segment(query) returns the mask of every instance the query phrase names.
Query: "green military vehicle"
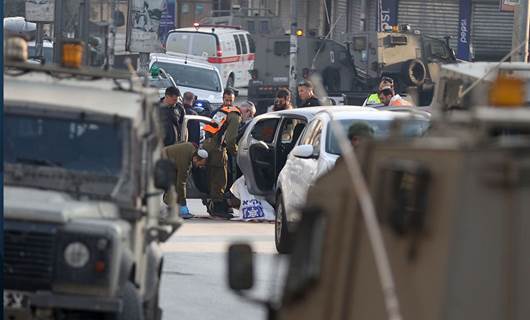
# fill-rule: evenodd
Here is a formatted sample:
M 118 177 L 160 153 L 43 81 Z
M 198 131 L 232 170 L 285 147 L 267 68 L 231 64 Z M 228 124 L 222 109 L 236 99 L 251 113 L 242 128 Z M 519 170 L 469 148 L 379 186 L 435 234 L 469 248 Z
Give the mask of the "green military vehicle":
M 423 35 L 417 31 L 411 31 L 409 25 L 401 25 L 388 32 L 364 32 L 353 34 L 348 40 L 349 49 L 354 61 L 355 69 L 355 92 L 346 93 L 346 101 L 351 104 L 362 104 L 367 95 L 375 91 L 382 77 L 387 76 L 394 79 L 397 92 L 410 94 L 417 105 L 425 106 L 430 104 L 434 90 L 434 85 L 438 76 L 440 65 L 445 64 L 455 63 L 456 59 L 452 50 L 446 41 Z
M 530 224 L 528 205 L 530 198 L 530 114 L 529 104 L 530 67 L 523 63 L 489 64 L 442 65 L 439 82 L 434 96 L 433 127 L 426 137 L 406 139 L 399 135 L 400 123 L 396 123 L 394 136 L 387 140 L 367 140 L 353 152 L 347 140 L 343 140 L 343 157 L 330 172 L 319 179 L 309 192 L 291 256 L 282 298 L 265 302 L 270 312 L 268 319 L 444 319 L 448 320 L 467 319 L 527 319 L 530 312 L 528 297 L 530 285 L 530 253 L 527 247 Z M 246 289 L 252 287 L 252 255 L 250 246 L 241 244 L 230 247 L 229 283 L 239 294 L 247 296 Z
M 82 67 L 78 69 L 47 65 L 37 65 L 24 62 L 7 62 L 4 66 L 4 255 L 4 319 L 162 319 L 158 302 L 162 262 L 160 246 L 180 225 L 181 220 L 175 215 L 174 205 L 168 209 L 168 219 L 161 219 L 161 192 L 174 190 L 171 174 L 175 169 L 168 161 L 159 159 L 162 143 L 157 118 L 158 93 L 156 89 L 144 88 L 136 83 L 129 73 L 113 73 Z

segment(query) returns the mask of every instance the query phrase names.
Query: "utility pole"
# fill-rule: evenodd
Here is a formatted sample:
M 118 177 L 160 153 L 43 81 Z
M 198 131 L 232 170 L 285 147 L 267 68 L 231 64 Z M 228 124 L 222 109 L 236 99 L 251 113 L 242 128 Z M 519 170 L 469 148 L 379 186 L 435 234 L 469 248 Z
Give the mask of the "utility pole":
M 522 47 L 518 50 L 512 54 L 511 61 L 528 62 L 528 48 L 530 23 L 529 18 L 529 0 L 520 0 L 518 5 L 515 5 L 514 16 L 514 22 L 512 42 L 512 48 L 514 49 L 518 47 L 523 43 L 524 43 Z
M 291 17 L 290 40 L 290 50 L 289 79 L 289 88 L 291 92 L 292 96 L 292 102 L 296 101 L 297 91 L 296 80 L 297 82 L 297 76 L 296 72 L 297 68 L 297 37 L 296 33 L 297 27 L 297 0 L 290 0 L 291 8 Z

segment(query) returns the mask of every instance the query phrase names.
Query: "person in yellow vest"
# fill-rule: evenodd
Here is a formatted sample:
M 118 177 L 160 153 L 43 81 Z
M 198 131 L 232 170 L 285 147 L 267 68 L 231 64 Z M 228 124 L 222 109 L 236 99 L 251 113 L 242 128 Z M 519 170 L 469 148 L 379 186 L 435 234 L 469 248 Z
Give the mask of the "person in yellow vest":
M 232 89 L 228 88 L 223 91 L 223 104 L 214 114 L 212 118 L 212 124 L 207 125 L 203 128 L 207 136 L 202 147 L 209 153 L 207 166 L 209 186 L 209 192 L 210 200 L 208 204 L 208 213 L 212 216 L 227 219 L 233 218 L 232 214 L 228 212 L 229 208 L 225 200 L 224 195 L 227 183 L 228 151 L 234 158 L 237 154 L 237 144 L 238 130 L 241 119 L 240 109 L 233 105 L 235 98 L 235 94 Z
M 363 105 L 366 106 L 382 104 L 382 102 L 379 97 L 379 92 L 381 88 L 389 86 L 393 88 L 394 88 L 394 82 L 392 78 L 384 76 L 381 80 L 378 87 L 378 92 L 373 93 L 370 95 L 368 97 L 365 101 Z

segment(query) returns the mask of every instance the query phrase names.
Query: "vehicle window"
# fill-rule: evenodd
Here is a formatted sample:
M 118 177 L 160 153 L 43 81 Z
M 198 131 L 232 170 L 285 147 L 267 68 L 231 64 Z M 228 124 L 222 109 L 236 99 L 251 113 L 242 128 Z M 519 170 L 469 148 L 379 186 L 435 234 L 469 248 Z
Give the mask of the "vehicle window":
M 161 78 L 150 78 L 149 81 L 149 86 L 151 87 L 160 89 L 165 88 L 172 86 L 172 84 L 170 80 L 169 79 Z
M 246 37 L 242 34 L 240 34 L 239 37 L 242 49 L 242 54 L 246 54 L 248 53 L 247 46 L 245 38 Z
M 189 64 L 186 65 L 182 64 L 177 64 L 158 61 L 152 64 L 163 69 L 172 76 L 177 86 L 181 86 L 218 92 L 222 91 L 222 87 L 217 72 L 214 70 L 195 67 Z
M 249 33 L 254 33 L 256 32 L 255 23 L 254 21 L 247 21 L 247 31 L 251 32 Z
M 281 136 L 281 143 L 287 144 L 291 144 L 296 142 L 300 136 L 301 133 L 305 127 L 305 121 L 298 119 L 285 119 L 282 125 L 281 133 L 280 138 Z
M 258 122 L 251 131 L 251 135 L 254 139 L 262 141 L 268 143 L 273 143 L 277 126 L 279 122 L 279 118 L 274 118 L 272 119 L 265 119 Z
M 241 53 L 241 45 L 239 39 L 237 35 L 233 35 L 235 41 L 236 49 L 237 54 L 240 55 Z
M 347 119 L 339 121 L 341 127 L 346 134 L 352 124 L 360 122 L 363 122 L 369 125 L 374 131 L 374 138 L 378 139 L 387 138 L 390 134 L 392 122 L 393 120 L 389 119 L 381 120 L 368 120 Z M 418 120 L 409 120 L 404 122 L 401 127 L 400 136 L 409 137 L 415 137 L 424 135 L 430 125 L 429 121 L 417 119 Z M 340 148 L 337 139 L 330 126 L 328 126 L 329 128 L 326 135 L 326 152 L 339 155 L 341 154 Z
M 288 41 L 276 41 L 274 44 L 274 54 L 278 56 L 284 56 L 289 55 L 290 42 Z
M 431 39 L 425 38 L 425 48 L 427 56 L 430 60 L 432 58 L 436 58 L 445 60 L 450 59 L 450 53 L 446 45 L 443 41 L 436 39 Z
M 199 33 L 177 32 L 173 32 L 168 35 L 166 42 L 166 52 L 172 52 L 186 54 L 190 54 L 198 56 L 216 56 L 216 39 L 214 35 L 210 34 Z
M 53 48 L 47 47 L 43 47 L 42 50 L 42 56 L 44 59 L 46 63 L 52 63 L 53 61 Z M 36 49 L 35 46 L 28 46 L 28 57 L 30 58 L 35 57 L 35 58 L 39 58 L 41 57 L 36 57 Z
M 249 52 L 251 53 L 255 53 L 256 51 L 255 43 L 254 42 L 253 38 L 249 35 L 247 33 L 247 38 L 249 45 Z
M 270 22 L 266 20 L 264 21 L 260 21 L 260 33 L 270 33 L 269 23 Z
M 321 120 L 317 119 L 315 119 L 310 123 L 301 140 L 299 144 L 312 144 L 312 136 L 314 136 L 316 128 L 321 128 L 322 124 Z
M 320 122 L 319 126 L 316 127 L 314 131 L 314 133 L 311 137 L 311 139 L 310 143 L 311 145 L 312 143 L 314 152 L 319 152 L 321 143 L 322 124 Z
M 122 165 L 123 141 L 123 127 L 115 124 L 73 119 L 60 119 L 31 115 L 18 115 L 6 114 L 5 119 L 4 161 L 8 163 L 18 163 L 38 166 L 57 167 L 78 171 L 94 172 L 102 175 L 119 176 Z

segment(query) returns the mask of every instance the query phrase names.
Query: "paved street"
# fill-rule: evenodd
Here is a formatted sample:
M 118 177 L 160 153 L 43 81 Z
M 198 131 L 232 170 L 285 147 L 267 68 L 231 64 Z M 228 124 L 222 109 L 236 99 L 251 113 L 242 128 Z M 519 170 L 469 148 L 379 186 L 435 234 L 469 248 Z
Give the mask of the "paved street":
M 161 291 L 161 306 L 164 311 L 164 320 L 183 319 L 217 320 L 224 317 L 231 319 L 265 319 L 265 310 L 260 306 L 245 301 L 231 292 L 227 285 L 226 266 L 226 250 L 229 244 L 235 241 L 242 240 L 251 243 L 256 253 L 255 268 L 255 294 L 261 297 L 269 297 L 272 288 L 278 289 L 280 281 L 279 270 L 283 270 L 285 266 L 285 261 L 278 259 L 274 246 L 274 223 L 256 223 L 215 220 L 207 219 L 208 215 L 204 207 L 199 201 L 190 201 L 189 206 L 192 213 L 202 217 L 186 221 L 185 225 L 164 245 L 165 259 Z

